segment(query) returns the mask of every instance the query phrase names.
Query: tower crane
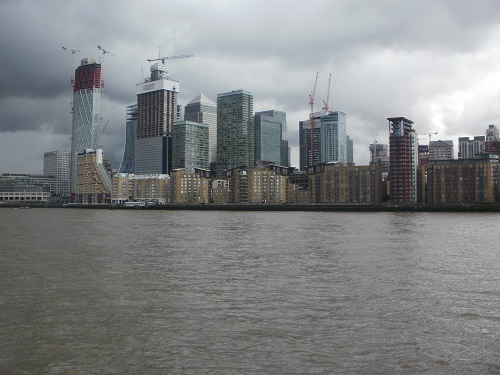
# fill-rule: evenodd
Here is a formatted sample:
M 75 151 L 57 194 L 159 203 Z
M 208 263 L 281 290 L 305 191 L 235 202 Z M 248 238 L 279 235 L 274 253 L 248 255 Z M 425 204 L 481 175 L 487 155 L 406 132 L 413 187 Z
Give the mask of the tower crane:
M 376 151 L 377 138 L 376 140 L 377 134 L 374 135 L 368 123 L 367 122 L 367 126 L 373 139 L 373 143 L 369 145 L 371 146 L 370 147 L 371 161 L 374 161 L 374 157 L 376 156 L 377 149 Z M 372 146 L 373 144 L 373 148 Z
M 329 76 L 328 87 L 326 99 L 327 100 L 323 100 L 323 111 L 328 112 L 329 108 L 329 101 L 330 89 L 331 77 L 331 73 Z
M 72 56 L 72 62 L 71 81 L 71 87 L 74 87 L 74 79 L 75 81 L 74 72 L 74 57 L 75 53 L 80 52 L 80 50 L 75 48 L 67 48 L 63 46 L 62 49 L 66 52 L 71 52 Z
M 317 72 L 313 90 L 312 92 L 309 96 L 309 102 L 311 111 L 310 114 L 311 136 L 311 163 L 310 167 L 314 165 L 314 100 L 317 83 L 319 73 Z
M 160 61 L 161 59 L 162 64 L 165 64 L 165 60 L 170 59 L 174 59 L 185 58 L 194 57 L 196 56 L 192 54 L 188 54 L 186 55 L 168 56 L 164 57 L 160 57 L 152 59 L 147 59 L 148 62 Z
M 101 139 L 104 132 L 110 120 L 108 119 L 102 128 L 99 133 L 98 141 L 98 145 L 99 147 L 103 146 L 101 144 Z
M 426 133 L 422 135 L 428 135 L 429 139 L 429 147 L 431 142 L 431 137 L 432 135 L 436 135 L 439 133 L 437 132 L 428 132 L 430 133 Z
M 103 56 L 107 54 L 112 55 L 110 56 L 118 57 L 107 50 L 103 49 L 102 47 L 98 45 L 98 48 L 101 52 L 102 50 Z
M 109 121 L 109 118 L 108 121 L 103 125 L 105 126 L 102 125 L 104 118 L 103 119 L 103 114 L 105 110 L 103 103 L 107 103 L 104 100 L 104 79 L 103 81 L 104 73 L 104 63 L 105 57 L 106 55 L 110 55 L 116 57 L 118 57 L 116 55 L 98 45 L 98 49 L 102 52 L 101 65 L 101 79 L 100 83 L 101 95 L 100 107 L 101 105 L 100 112 L 100 124 L 101 130 L 99 134 L 98 141 L 99 144 L 104 131 Z

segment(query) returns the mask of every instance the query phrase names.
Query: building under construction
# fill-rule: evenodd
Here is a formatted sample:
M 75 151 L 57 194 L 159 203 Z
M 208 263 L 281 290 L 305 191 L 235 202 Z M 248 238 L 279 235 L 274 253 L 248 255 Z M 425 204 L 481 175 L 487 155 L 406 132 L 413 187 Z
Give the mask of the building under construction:
M 404 117 L 388 118 L 390 135 L 389 139 L 390 149 L 390 199 L 392 203 L 398 204 L 417 203 L 417 177 L 418 155 L 418 138 L 412 126 L 414 122 Z

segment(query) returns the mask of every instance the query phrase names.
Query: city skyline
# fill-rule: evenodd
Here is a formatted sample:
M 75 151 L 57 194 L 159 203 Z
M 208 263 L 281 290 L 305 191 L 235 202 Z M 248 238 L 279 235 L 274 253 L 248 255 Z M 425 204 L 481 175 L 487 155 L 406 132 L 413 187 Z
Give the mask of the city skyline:
M 423 4 L 405 1 L 390 5 L 364 1 L 339 1 L 329 5 L 319 1 L 284 7 L 284 3 L 215 1 L 209 11 L 202 11 L 196 1 L 166 4 L 148 1 L 140 5 L 117 2 L 73 4 L 25 2 L 5 2 L 0 5 L 2 60 L 3 71 L 0 106 L 3 116 L 0 122 L 0 173 L 39 173 L 42 169 L 44 152 L 70 149 L 71 118 L 70 114 L 72 62 L 74 57 L 73 72 L 82 58 L 88 57 L 103 62 L 104 91 L 102 109 L 103 123 L 109 122 L 102 136 L 103 151 L 116 170 L 120 166 L 125 140 L 126 107 L 135 102 L 135 85 L 143 80 L 149 69 L 148 58 L 194 53 L 196 58 L 166 61 L 169 74 L 183 86 L 177 103 L 184 106 L 201 92 L 213 101 L 219 93 L 240 89 L 254 93 L 254 112 L 272 109 L 286 112 L 291 152 L 291 165 L 298 167 L 298 123 L 309 116 L 309 94 L 313 88 L 315 73 L 319 72 L 315 109 L 320 111 L 327 89 L 328 74 L 332 74 L 330 109 L 347 113 L 347 133 L 354 142 L 354 163 L 363 165 L 369 162 L 369 144 L 373 141 L 367 123 L 380 143 L 388 143 L 387 116 L 406 116 L 412 119 L 421 143 L 427 144 L 426 133 L 434 132 L 433 141 L 451 139 L 458 145 L 458 137 L 483 135 L 489 124 L 500 124 L 500 91 L 491 84 L 500 80 L 498 44 L 500 40 L 500 4 L 489 1 L 474 3 L 451 1 Z M 296 25 L 311 23 L 307 15 L 314 14 L 315 28 L 300 28 Z M 62 46 L 81 50 L 73 55 L 62 50 Z M 160 22 L 168 10 L 171 23 Z M 98 45 L 112 52 L 104 57 Z M 152 6 L 159 11 L 151 15 Z

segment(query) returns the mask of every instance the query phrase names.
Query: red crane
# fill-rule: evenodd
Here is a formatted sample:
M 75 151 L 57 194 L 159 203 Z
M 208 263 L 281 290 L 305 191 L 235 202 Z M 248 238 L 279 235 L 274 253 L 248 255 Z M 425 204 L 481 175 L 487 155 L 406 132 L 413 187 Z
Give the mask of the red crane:
M 314 86 L 312 93 L 309 96 L 309 102 L 311 110 L 310 115 L 311 135 L 311 157 L 310 162 L 311 160 L 310 166 L 314 166 L 314 100 L 317 83 L 318 77 L 318 71 L 317 73 Z

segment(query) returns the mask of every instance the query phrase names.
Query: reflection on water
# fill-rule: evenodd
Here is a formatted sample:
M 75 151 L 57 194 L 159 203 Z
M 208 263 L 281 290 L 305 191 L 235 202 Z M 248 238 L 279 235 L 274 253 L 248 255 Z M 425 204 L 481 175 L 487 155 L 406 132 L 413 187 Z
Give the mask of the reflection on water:
M 0 284 L 0 372 L 55 373 L 246 373 L 326 374 L 337 373 L 500 373 L 500 256 L 495 236 L 500 220 L 497 214 L 265 212 L 169 212 L 50 209 L 17 210 L 0 209 Z

